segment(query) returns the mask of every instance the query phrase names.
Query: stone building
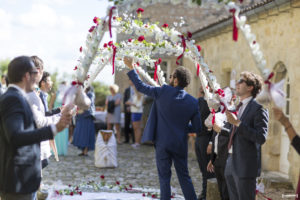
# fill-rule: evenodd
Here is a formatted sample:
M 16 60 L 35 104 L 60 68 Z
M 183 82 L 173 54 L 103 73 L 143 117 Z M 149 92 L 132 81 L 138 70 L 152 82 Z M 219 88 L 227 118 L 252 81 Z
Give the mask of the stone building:
M 267 62 L 267 67 L 272 70 L 275 74 L 272 81 L 277 82 L 282 79 L 285 79 L 286 105 L 284 111 L 290 119 L 296 130 L 300 131 L 300 103 L 299 105 L 300 88 L 297 81 L 300 81 L 300 49 L 298 45 L 300 44 L 300 0 L 256 0 L 254 1 L 246 1 L 246 5 L 242 7 L 242 14 L 247 16 L 247 22 L 251 27 L 252 32 L 256 35 L 257 40 Z M 204 59 L 216 76 L 219 83 L 223 86 L 229 86 L 230 76 L 233 70 L 238 74 L 243 71 L 250 71 L 255 73 L 259 73 L 251 54 L 250 48 L 239 30 L 239 38 L 237 42 L 232 41 L 232 17 L 225 9 L 217 10 L 211 9 L 211 14 L 206 13 L 208 17 L 198 8 L 194 10 L 180 5 L 171 8 L 170 6 L 158 4 L 145 8 L 144 18 L 151 21 L 151 18 L 164 24 L 165 23 L 171 23 L 178 20 L 177 16 L 184 16 L 188 26 L 182 27 L 180 31 L 184 32 L 189 31 L 193 32 L 193 37 L 202 48 L 201 52 L 204 57 Z M 263 170 L 280 172 L 287 175 L 295 188 L 298 181 L 300 168 L 300 157 L 297 153 L 290 145 L 289 139 L 283 128 L 274 119 L 270 104 L 265 106 L 269 109 L 270 116 L 269 131 L 267 141 L 263 146 L 262 159 Z M 197 92 L 200 86 L 200 82 L 196 74 L 196 68 L 188 59 L 184 59 L 182 64 L 186 67 L 190 68 L 193 75 L 193 79 L 191 84 L 186 90 L 197 98 Z M 176 66 L 175 58 L 163 58 L 167 77 Z M 126 73 L 121 71 L 116 74 L 116 83 L 122 86 L 126 86 L 124 79 Z

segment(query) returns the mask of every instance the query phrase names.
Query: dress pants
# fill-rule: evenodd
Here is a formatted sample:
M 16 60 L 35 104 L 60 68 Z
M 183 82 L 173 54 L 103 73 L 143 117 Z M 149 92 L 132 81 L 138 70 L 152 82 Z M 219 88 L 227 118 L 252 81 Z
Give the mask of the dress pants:
M 29 194 L 14 194 L 4 193 L 0 193 L 1 200 L 37 200 L 36 196 L 36 192 Z
M 218 185 L 220 195 L 221 199 L 222 200 L 229 200 L 229 196 L 226 182 L 224 174 L 225 170 L 225 167 L 214 166 L 214 169 Z
M 195 200 L 197 199 L 193 184 L 191 179 L 189 175 L 187 161 L 187 153 L 183 153 L 183 155 L 178 155 L 178 154 L 164 148 L 156 146 L 156 161 L 158 172 L 159 177 L 160 185 L 161 200 L 170 200 L 171 198 L 171 188 L 170 184 L 171 176 L 171 170 L 172 162 L 174 162 L 174 165 L 181 188 L 184 195 L 184 198 L 188 200 Z
M 125 112 L 125 117 L 124 121 L 125 120 L 124 126 L 125 142 L 127 143 L 131 141 L 129 141 L 130 139 L 130 133 L 132 136 L 132 140 L 133 144 L 135 141 L 134 134 L 132 128 L 130 128 L 131 124 L 131 112 Z
M 212 178 L 214 177 L 214 173 L 211 173 L 207 171 L 207 166 L 210 159 L 210 155 L 207 154 L 207 147 L 209 143 L 210 137 L 210 135 L 204 135 L 202 136 L 198 136 L 196 137 L 195 146 L 195 150 L 200 170 L 202 174 L 202 191 L 200 196 L 203 198 L 207 197 L 206 196 L 207 186 L 207 179 Z
M 233 168 L 232 156 L 233 155 L 229 154 L 226 165 L 225 170 L 225 177 L 228 189 L 230 200 L 255 200 L 256 188 L 256 177 L 250 178 L 244 178 L 238 177 Z

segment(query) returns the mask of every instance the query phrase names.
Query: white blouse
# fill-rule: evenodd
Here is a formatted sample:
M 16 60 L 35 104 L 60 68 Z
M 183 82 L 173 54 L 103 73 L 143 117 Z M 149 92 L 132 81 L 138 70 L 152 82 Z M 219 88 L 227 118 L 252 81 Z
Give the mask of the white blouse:
M 140 99 L 137 98 L 137 95 L 133 95 L 132 100 L 132 102 L 130 102 L 136 106 L 131 105 L 130 107 L 131 113 L 143 113 L 143 99 L 144 99 L 142 95 Z

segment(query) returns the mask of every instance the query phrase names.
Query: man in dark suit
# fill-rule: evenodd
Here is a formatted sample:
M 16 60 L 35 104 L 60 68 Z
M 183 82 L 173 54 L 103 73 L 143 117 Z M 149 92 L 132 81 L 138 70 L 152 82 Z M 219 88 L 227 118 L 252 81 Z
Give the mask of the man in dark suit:
M 135 144 L 135 140 L 132 128 L 131 127 L 131 114 L 130 105 L 127 105 L 126 102 L 130 101 L 130 100 L 134 93 L 133 84 L 131 80 L 129 80 L 130 87 L 129 85 L 129 87 L 125 89 L 123 102 L 124 108 L 124 114 L 125 112 L 124 121 L 125 119 L 124 128 L 125 139 L 124 143 L 129 143 L 130 139 L 130 133 L 131 135 L 133 144 L 134 142 Z
M 214 130 L 213 135 L 211 140 L 212 142 L 212 150 L 211 159 L 207 167 L 207 170 L 211 172 L 215 172 L 216 177 L 221 200 L 229 200 L 229 196 L 226 182 L 224 173 L 227 159 L 228 157 L 228 146 L 229 138 L 230 134 L 231 124 L 227 122 L 222 130 L 219 126 L 218 127 L 215 123 L 213 127 Z
M 71 119 L 70 110 L 64 112 L 60 120 L 57 124 L 39 129 L 36 129 L 31 108 L 26 99 L 26 92 L 33 90 L 37 77 L 37 71 L 30 57 L 24 56 L 15 58 L 11 61 L 8 67 L 8 77 L 10 85 L 7 92 L 0 97 L 0 184 L 0 196 L 2 200 L 36 200 L 36 192 L 40 186 L 41 176 L 40 143 L 42 141 L 52 139 L 57 133 L 65 128 L 69 123 Z
M 261 168 L 261 145 L 265 143 L 268 131 L 268 122 L 269 118 L 268 111 L 259 104 L 254 99 L 260 91 L 262 86 L 262 78 L 259 76 L 250 72 L 242 72 L 239 80 L 236 85 L 236 95 L 240 97 L 240 103 L 237 107 L 237 116 L 233 113 L 229 111 L 226 112 L 228 122 L 233 125 L 228 145 L 229 153 L 226 165 L 225 174 L 229 195 L 231 200 L 255 200 L 256 181 L 256 177 L 260 176 Z
M 204 124 L 204 122 L 209 115 L 210 114 L 210 110 L 208 106 L 207 102 L 204 98 L 204 92 L 202 88 L 200 88 L 199 91 L 199 99 L 198 97 L 199 110 L 200 114 L 201 112 L 202 129 L 200 133 L 198 133 L 195 142 L 195 150 L 200 170 L 202 174 L 202 191 L 199 197 L 198 196 L 198 200 L 205 200 L 206 198 L 207 184 L 207 179 L 212 178 L 214 177 L 214 173 L 210 172 L 207 171 L 207 166 L 210 159 L 210 154 L 208 154 L 207 149 L 209 145 L 209 141 L 211 140 L 212 135 L 212 131 L 208 130 L 208 129 Z
M 164 85 L 161 87 L 152 87 L 142 82 L 134 69 L 127 73 L 138 91 L 154 98 L 154 101 L 148 121 L 144 131 L 142 142 L 150 141 L 154 142 L 156 153 L 156 162 L 159 176 L 161 197 L 162 200 L 169 200 L 171 197 L 171 190 L 170 186 L 171 172 L 172 161 L 174 164 L 175 168 L 185 199 L 192 200 L 196 200 L 197 199 L 191 179 L 189 175 L 187 163 L 188 151 L 188 132 L 200 132 L 201 126 L 201 122 L 197 99 L 188 94 L 184 89 L 190 82 L 190 73 L 185 67 L 178 67 L 170 77 L 170 85 Z M 131 69 L 133 68 L 131 59 L 125 58 L 124 61 L 127 66 Z M 189 131 L 189 122 L 193 123 L 192 124 Z

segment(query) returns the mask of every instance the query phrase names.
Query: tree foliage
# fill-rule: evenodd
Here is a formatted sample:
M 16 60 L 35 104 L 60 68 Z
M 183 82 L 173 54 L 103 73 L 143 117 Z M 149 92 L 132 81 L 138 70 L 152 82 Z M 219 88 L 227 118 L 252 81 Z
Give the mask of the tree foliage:
M 110 94 L 109 89 L 110 88 L 106 85 L 102 83 L 98 82 L 93 82 L 92 85 L 94 89 L 95 95 L 95 106 L 104 106 L 105 104 L 106 96 L 108 96 Z
M 2 60 L 1 59 L 0 64 L 1 75 L 6 74 L 7 74 L 8 66 L 8 65 L 10 61 L 10 59 L 4 59 L 6 60 Z

